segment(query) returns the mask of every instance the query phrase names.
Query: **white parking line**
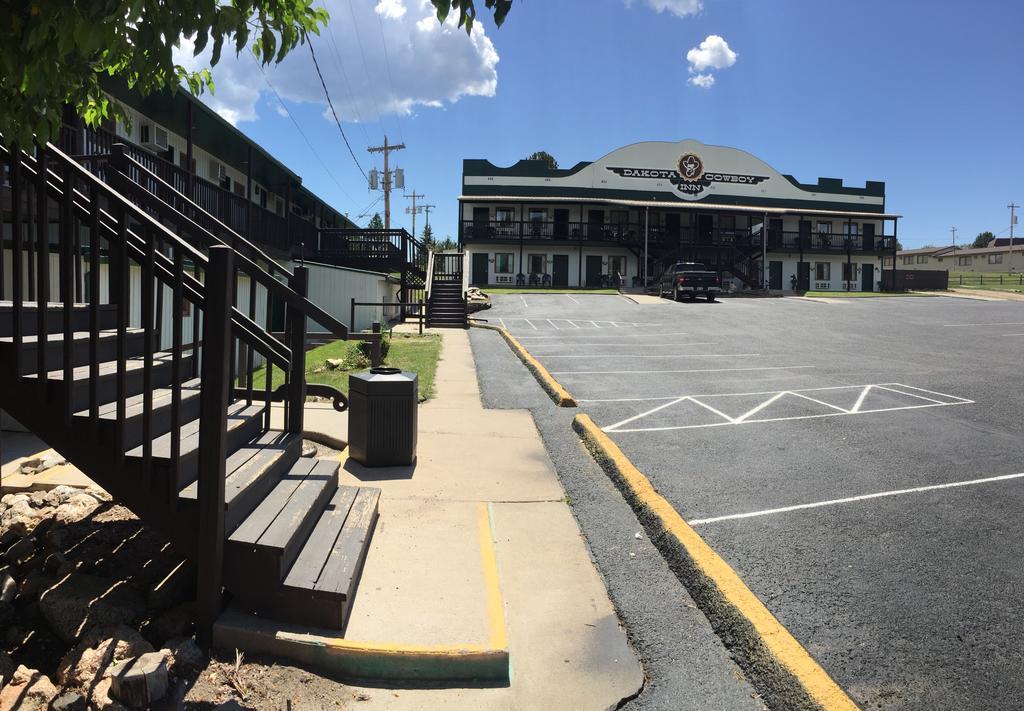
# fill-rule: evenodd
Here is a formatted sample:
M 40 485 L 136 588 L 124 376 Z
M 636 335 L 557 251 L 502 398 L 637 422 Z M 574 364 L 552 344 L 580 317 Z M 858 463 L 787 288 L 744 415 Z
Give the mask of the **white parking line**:
M 784 366 L 737 368 L 704 369 L 686 370 L 627 370 L 605 371 L 551 371 L 551 375 L 583 375 L 606 374 L 662 374 L 685 373 L 703 373 L 749 371 L 761 371 L 782 370 L 815 368 L 818 366 L 808 365 L 800 365 L 796 366 Z
M 635 398 L 589 399 L 583 399 L 577 398 L 577 402 L 594 402 L 598 403 L 619 402 L 635 402 L 669 400 L 678 400 L 689 397 L 719 397 L 727 395 L 732 396 L 770 395 L 779 391 L 761 391 L 734 393 L 719 393 L 653 397 Z M 793 393 L 847 389 L 860 386 L 840 385 L 842 386 L 834 386 L 810 388 L 791 390 L 787 391 Z
M 943 327 L 978 327 L 1001 326 L 1020 326 L 1024 325 L 1024 322 L 1002 322 L 998 323 L 981 323 L 973 324 L 975 323 L 959 324 L 944 324 Z
M 822 501 L 737 514 L 690 520 L 687 522 L 692 526 L 701 525 L 729 520 L 733 520 L 758 517 L 794 511 L 856 502 L 879 498 L 888 497 L 989 483 L 1018 479 L 1024 477 L 1024 473 L 1012 474 L 917 487 L 873 493 L 869 494 Z
M 638 344 L 632 343 L 584 343 L 573 341 L 566 339 L 561 339 L 563 343 L 536 344 L 537 347 L 545 348 L 558 346 L 575 347 L 581 346 L 592 347 L 611 348 L 615 347 L 636 348 Z M 698 346 L 717 345 L 717 342 L 687 342 L 685 343 L 648 343 L 644 344 L 644 348 L 655 347 L 677 347 Z M 531 354 L 537 357 L 553 356 L 557 354 L 538 353 L 531 351 Z
M 622 339 L 629 338 L 650 338 L 652 334 L 646 333 L 625 333 L 612 335 L 607 333 L 607 337 L 616 339 L 615 343 L 621 342 Z M 536 336 L 522 336 L 519 340 L 529 340 L 556 339 L 565 340 L 566 336 L 547 336 L 538 335 Z M 690 332 L 671 332 L 669 333 L 660 333 L 656 335 L 659 337 L 669 336 L 692 335 Z M 520 320 L 509 317 L 508 321 Z M 596 334 L 580 334 L 587 336 Z M 601 337 L 606 336 L 603 333 Z
M 1001 334 L 1003 338 L 1004 337 L 1024 337 L 1024 333 L 1013 333 L 1009 334 Z
M 565 294 L 566 298 L 567 298 L 577 304 L 581 303 L 577 300 L 577 299 L 572 296 L 568 294 Z
M 534 330 L 540 330 L 528 319 L 524 319 L 526 323 L 530 325 Z
M 804 389 L 800 391 L 783 390 L 757 394 L 772 396 L 737 417 L 732 417 L 713 408 L 692 396 L 684 396 L 602 428 L 607 433 L 618 433 L 657 432 L 735 425 L 809 419 L 908 410 L 973 403 L 975 401 L 896 383 Z M 625 425 L 685 401 L 690 401 L 722 417 L 724 421 L 718 422 L 625 429 L 620 429 Z M 787 395 L 791 395 L 823 406 L 835 411 L 815 414 L 751 419 L 753 416 Z M 863 403 L 870 391 L 882 390 L 929 403 L 922 405 L 902 405 L 864 410 Z M 861 390 L 854 405 L 848 409 L 809 396 L 803 393 L 838 389 Z M 744 394 L 738 393 L 721 393 L 714 395 L 699 396 L 703 398 L 720 397 L 736 397 Z M 938 400 L 904 390 L 916 390 L 948 399 Z
M 564 330 L 557 327 L 551 319 L 545 319 L 552 327 L 555 330 Z
M 520 297 L 524 308 L 528 308 L 528 305 L 524 295 L 520 294 Z
M 537 357 L 554 358 L 663 358 L 700 358 L 733 357 L 762 357 L 762 354 L 756 353 L 720 354 L 662 354 L 658 355 L 648 354 L 641 355 L 629 354 L 576 354 L 547 355 L 533 354 Z

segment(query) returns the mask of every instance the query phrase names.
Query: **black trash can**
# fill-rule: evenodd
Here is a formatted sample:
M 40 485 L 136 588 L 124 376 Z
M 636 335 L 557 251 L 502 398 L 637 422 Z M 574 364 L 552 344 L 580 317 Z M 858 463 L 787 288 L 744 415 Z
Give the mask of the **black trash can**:
M 350 375 L 349 382 L 349 457 L 368 467 L 411 465 L 415 459 L 417 438 L 418 380 L 417 373 L 382 367 Z

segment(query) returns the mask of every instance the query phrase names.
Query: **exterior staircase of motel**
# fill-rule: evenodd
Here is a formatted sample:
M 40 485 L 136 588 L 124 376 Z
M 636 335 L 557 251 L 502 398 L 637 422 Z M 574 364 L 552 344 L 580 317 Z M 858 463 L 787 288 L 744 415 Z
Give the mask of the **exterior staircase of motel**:
M 448 254 L 431 252 L 429 256 L 426 287 L 427 327 L 456 328 L 468 328 L 468 303 L 466 293 L 468 287 L 465 280 L 466 272 L 464 265 L 465 257 L 463 253 Z
M 0 353 L 0 407 L 49 444 L 196 563 L 199 641 L 210 645 L 214 622 L 228 600 L 261 616 L 288 622 L 343 630 L 376 522 L 379 490 L 339 485 L 337 461 L 301 457 L 303 404 L 307 393 L 332 396 L 336 410 L 348 407 L 344 395 L 326 386 L 304 382 L 304 349 L 308 325 L 319 326 L 318 336 L 349 339 L 349 329 L 306 299 L 307 270 L 287 271 L 115 146 L 99 178 L 51 145 L 26 152 L 0 145 L 0 196 L 4 225 L 0 265 Z M 285 339 L 274 337 L 269 326 L 272 304 L 286 310 Z M 285 414 L 283 430 L 271 429 L 270 403 L 281 402 Z M 265 379 L 253 377 L 260 363 L 267 365 Z

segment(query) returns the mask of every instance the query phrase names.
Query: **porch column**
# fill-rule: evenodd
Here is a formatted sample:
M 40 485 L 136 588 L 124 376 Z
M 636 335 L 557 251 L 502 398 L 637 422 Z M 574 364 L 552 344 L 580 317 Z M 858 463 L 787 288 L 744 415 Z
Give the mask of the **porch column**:
M 898 218 L 894 218 L 893 221 L 894 225 L 892 255 L 892 279 L 891 290 L 896 291 L 896 263 L 898 247 Z
M 583 244 L 586 234 L 587 224 L 584 218 L 584 204 L 581 203 L 580 210 L 580 239 L 578 259 L 578 287 L 584 287 L 582 276 L 583 270 Z
M 194 193 L 195 177 L 193 164 L 193 110 L 192 101 L 188 100 L 186 107 L 186 169 L 188 176 L 188 196 L 191 200 L 196 201 L 196 197 Z
M 519 211 L 519 248 L 519 268 L 517 272 L 526 275 L 527 284 L 530 276 L 524 271 L 523 266 L 524 229 L 524 204 L 520 202 Z
M 248 240 L 253 241 L 252 223 L 253 219 L 252 198 L 252 146 L 250 142 L 247 146 L 246 190 L 246 229 Z
M 846 289 L 848 292 L 852 289 L 850 285 L 854 280 L 854 274 L 852 268 L 852 246 L 851 242 L 852 234 L 851 227 L 852 223 L 849 217 L 847 220 L 846 240 L 847 262 L 847 270 L 849 279 L 847 280 Z

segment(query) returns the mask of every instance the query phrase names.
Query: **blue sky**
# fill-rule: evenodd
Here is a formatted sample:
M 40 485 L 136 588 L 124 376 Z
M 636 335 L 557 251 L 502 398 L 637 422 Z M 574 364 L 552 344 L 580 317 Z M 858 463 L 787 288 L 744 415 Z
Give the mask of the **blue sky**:
M 384 132 L 409 146 L 395 158 L 406 171 L 407 189 L 427 194 L 435 235 L 455 234 L 462 158 L 484 158 L 506 166 L 538 149 L 548 150 L 564 166 L 595 159 L 616 148 L 639 140 L 696 140 L 744 149 L 804 182 L 828 175 L 858 186 L 868 179 L 887 182 L 887 210 L 904 215 L 898 232 L 904 247 L 948 243 L 953 225 L 960 243 L 985 230 L 1008 235 L 1010 200 L 1024 202 L 1022 103 L 1024 3 L 988 1 L 961 2 L 757 0 L 519 0 L 501 29 L 486 22 L 473 41 L 451 28 L 429 32 L 419 23 L 426 14 L 424 0 L 329 0 L 333 34 L 315 40 L 319 62 L 360 164 L 365 171 L 374 164 L 366 145 L 380 143 Z M 305 184 L 354 219 L 375 199 L 324 112 L 323 93 L 303 47 L 268 75 L 313 148 L 300 136 L 250 59 L 229 60 L 215 75 L 219 89 L 212 102 L 242 129 L 301 175 Z M 715 77 L 711 87 L 694 86 L 686 55 L 712 34 L 721 37 L 736 56 L 733 65 L 701 72 Z M 393 202 L 393 222 L 410 227 L 401 197 Z

